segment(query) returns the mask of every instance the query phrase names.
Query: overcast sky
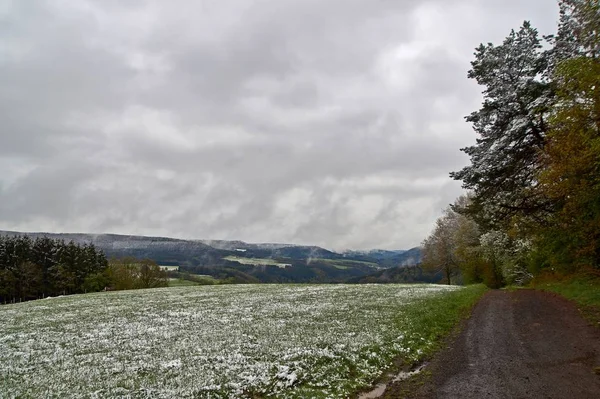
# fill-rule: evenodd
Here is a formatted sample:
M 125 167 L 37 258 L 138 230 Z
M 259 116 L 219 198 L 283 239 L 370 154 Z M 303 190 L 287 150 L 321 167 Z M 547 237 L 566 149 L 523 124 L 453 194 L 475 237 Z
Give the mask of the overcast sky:
M 475 135 L 463 117 L 480 106 L 480 88 L 466 78 L 475 47 L 481 42 L 498 42 L 527 18 L 544 34 L 554 32 L 558 13 L 554 0 L 96 0 L 0 0 L 0 229 L 27 231 L 114 233 L 322 245 L 329 249 L 408 248 L 420 245 L 444 207 L 461 194 L 460 184 L 447 177 L 469 161 L 458 149 L 474 143 Z

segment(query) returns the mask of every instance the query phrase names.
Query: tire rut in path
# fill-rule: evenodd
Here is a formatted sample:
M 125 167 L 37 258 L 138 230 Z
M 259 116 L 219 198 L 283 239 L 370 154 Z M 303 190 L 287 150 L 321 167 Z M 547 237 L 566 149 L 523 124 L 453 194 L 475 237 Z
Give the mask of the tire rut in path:
M 432 378 L 413 397 L 426 398 L 600 398 L 600 375 L 594 374 L 594 368 L 600 366 L 600 329 L 590 327 L 581 317 L 572 303 L 556 295 L 533 290 L 501 291 L 496 290 L 486 294 L 476 306 L 465 328 L 447 350 L 441 352 L 431 363 Z M 400 397 L 398 387 L 390 386 L 385 398 Z

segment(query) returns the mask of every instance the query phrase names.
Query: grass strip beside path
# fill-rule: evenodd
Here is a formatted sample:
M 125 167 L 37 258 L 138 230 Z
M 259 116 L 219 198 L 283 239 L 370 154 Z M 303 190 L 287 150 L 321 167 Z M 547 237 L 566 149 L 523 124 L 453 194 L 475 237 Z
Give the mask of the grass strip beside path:
M 532 287 L 539 290 L 547 291 L 556 293 L 575 302 L 583 315 L 591 324 L 600 328 L 600 272 L 591 270 L 586 272 L 565 276 L 554 274 L 545 274 L 538 277 L 531 283 Z

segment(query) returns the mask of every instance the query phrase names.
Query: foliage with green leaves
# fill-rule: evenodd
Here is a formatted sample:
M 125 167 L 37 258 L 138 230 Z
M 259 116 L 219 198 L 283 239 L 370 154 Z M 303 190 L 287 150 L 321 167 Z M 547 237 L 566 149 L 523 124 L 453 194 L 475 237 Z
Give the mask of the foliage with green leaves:
M 544 192 L 556 205 L 556 211 L 551 215 L 550 222 L 541 229 L 539 236 L 540 244 L 550 249 L 550 263 L 554 266 L 568 265 L 575 267 L 585 265 L 600 266 L 600 59 L 583 57 L 580 57 L 561 62 L 556 74 L 559 101 L 552 119 L 552 128 L 549 138 L 549 143 L 545 156 L 545 169 L 541 175 L 541 186 Z
M 522 285 L 529 281 L 532 276 L 528 270 L 530 242 L 523 239 L 515 238 L 500 230 L 489 230 L 484 232 L 476 222 L 468 215 L 463 214 L 458 211 L 467 208 L 471 202 L 471 196 L 460 196 L 453 205 L 449 206 L 438 220 L 432 233 L 423 241 L 423 267 L 427 270 L 444 272 L 446 283 L 458 282 L 471 283 L 484 283 L 490 287 L 498 288 L 506 283 Z
M 154 261 L 146 259 L 140 260 L 129 257 L 127 258 L 117 259 L 111 260 L 108 269 L 108 275 L 110 280 L 111 288 L 115 290 L 125 290 L 147 288 L 155 288 L 168 286 L 167 272 L 161 269 Z
M 486 269 L 509 283 L 527 282 L 534 272 L 549 268 L 570 273 L 588 265 L 600 269 L 600 2 L 596 0 L 559 0 L 560 18 L 557 35 L 545 36 L 546 48 L 533 27 L 526 21 L 518 31 L 512 31 L 501 45 L 483 44 L 477 48 L 469 76 L 485 88 L 482 108 L 467 117 L 479 135 L 475 145 L 462 150 L 470 156 L 471 164 L 450 176 L 463 182 L 463 186 L 471 191 L 470 203 L 455 206 L 453 210 L 471 218 L 477 225 L 481 234 L 478 245 L 466 247 L 474 265 L 488 262 Z M 463 275 L 474 276 L 473 269 L 462 266 Z M 455 228 L 452 236 L 447 241 L 457 240 L 460 234 Z

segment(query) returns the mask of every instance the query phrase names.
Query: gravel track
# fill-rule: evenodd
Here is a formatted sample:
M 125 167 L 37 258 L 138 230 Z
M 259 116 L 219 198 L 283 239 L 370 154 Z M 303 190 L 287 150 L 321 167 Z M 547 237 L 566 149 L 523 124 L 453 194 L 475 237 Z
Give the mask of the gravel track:
M 425 384 L 409 396 L 415 398 L 600 398 L 600 375 L 597 374 L 600 366 L 600 329 L 591 327 L 583 320 L 574 304 L 556 295 L 533 290 L 497 291 L 488 292 L 477 305 L 462 331 L 448 348 L 435 357 L 428 368 L 432 375 Z M 396 384 L 390 386 L 383 397 L 390 398 L 404 397 L 401 387 Z

